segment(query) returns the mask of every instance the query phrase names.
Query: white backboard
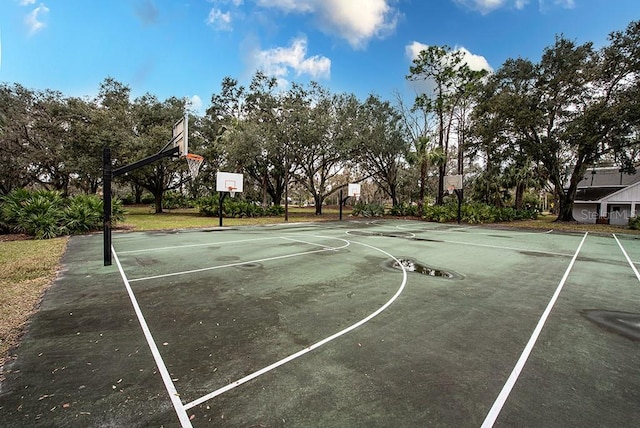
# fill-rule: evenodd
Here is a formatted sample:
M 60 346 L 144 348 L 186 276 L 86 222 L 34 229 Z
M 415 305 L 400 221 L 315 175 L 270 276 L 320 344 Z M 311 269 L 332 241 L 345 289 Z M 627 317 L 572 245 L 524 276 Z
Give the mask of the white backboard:
M 361 188 L 360 184 L 356 183 L 349 183 L 348 186 L 348 196 L 355 196 L 359 197 Z
M 243 192 L 243 174 L 237 173 L 217 172 L 216 177 L 216 190 L 220 192 Z
M 444 189 L 445 191 L 450 188 L 452 187 L 457 190 L 462 189 L 463 187 L 463 176 L 461 175 L 447 175 L 444 179 Z

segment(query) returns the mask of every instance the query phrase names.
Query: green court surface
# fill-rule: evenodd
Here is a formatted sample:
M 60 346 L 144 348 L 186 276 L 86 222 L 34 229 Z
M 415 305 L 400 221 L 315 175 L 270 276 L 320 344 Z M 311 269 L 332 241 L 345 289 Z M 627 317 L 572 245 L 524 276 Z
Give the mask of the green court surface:
M 113 234 L 114 265 L 103 267 L 102 235 L 71 237 L 59 277 L 48 291 L 12 361 L 6 365 L 0 389 L 0 425 L 4 427 L 218 427 L 611 427 L 634 426 L 640 418 L 640 276 L 635 268 L 640 259 L 640 240 L 632 236 L 520 231 L 408 221 L 355 221 Z

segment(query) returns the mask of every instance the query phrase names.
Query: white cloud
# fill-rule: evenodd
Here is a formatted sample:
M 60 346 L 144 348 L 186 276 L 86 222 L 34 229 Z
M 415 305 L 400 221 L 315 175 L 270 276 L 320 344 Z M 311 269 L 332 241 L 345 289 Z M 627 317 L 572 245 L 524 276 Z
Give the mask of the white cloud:
M 463 60 L 468 66 L 471 70 L 476 71 L 486 70 L 491 72 L 493 69 L 489 64 L 487 60 L 483 56 L 474 54 L 469 51 L 465 47 L 460 47 L 456 49 L 463 54 Z
M 197 112 L 201 112 L 203 105 L 202 99 L 197 95 L 193 95 L 190 99 L 189 102 L 189 106 L 192 110 Z
M 211 9 L 207 18 L 206 23 L 211 26 L 218 30 L 225 31 L 232 31 L 232 18 L 230 12 L 223 12 L 219 9 L 214 8 Z
M 25 23 L 29 30 L 29 34 L 34 34 L 41 30 L 45 27 L 45 23 L 41 21 L 41 15 L 49 12 L 49 9 L 42 3 L 28 14 L 25 18 Z
M 417 58 L 420 52 L 427 49 L 428 45 L 415 41 L 413 41 L 413 42 L 405 47 L 405 52 L 408 58 L 412 61 Z
M 539 0 L 539 6 L 542 11 L 546 10 L 554 6 L 563 8 L 567 9 L 571 9 L 575 7 L 575 0 Z M 552 5 L 548 5 L 549 2 Z
M 255 51 L 253 57 L 257 69 L 263 70 L 267 74 L 279 78 L 284 78 L 292 70 L 297 77 L 303 74 L 308 75 L 312 78 L 330 78 L 331 59 L 318 55 L 307 57 L 307 42 L 306 38 L 299 38 L 292 41 L 290 47 L 279 47 L 263 51 L 259 50 Z
M 522 10 L 529 4 L 531 0 L 452 0 L 453 2 L 465 7 L 479 12 L 484 15 L 501 8 L 514 8 L 518 10 Z M 548 10 L 551 7 L 560 7 L 570 9 L 575 7 L 575 0 L 537 0 L 539 10 L 543 12 Z
M 229 31 L 233 30 L 232 22 L 237 15 L 237 9 L 244 4 L 244 0 L 207 0 L 214 5 L 210 10 L 207 18 L 205 22 L 217 30 L 222 31 Z M 227 6 L 230 5 L 235 9 L 224 11 L 220 6 Z
M 35 1 L 37 0 L 20 0 L 19 4 L 22 6 L 25 6 L 35 4 Z
M 352 0 L 348 1 L 338 0 L 325 0 L 318 3 L 323 6 L 319 12 L 323 25 L 327 32 L 335 31 L 353 47 L 358 48 L 363 48 L 372 37 L 383 37 L 395 30 L 399 15 L 394 9 L 390 7 L 387 0 Z
M 390 6 L 391 0 L 257 0 L 258 5 L 267 8 L 276 8 L 288 13 L 300 13 L 313 14 L 318 20 L 320 28 L 328 34 L 334 34 L 340 38 L 344 39 L 354 48 L 364 48 L 369 40 L 375 37 L 383 38 L 395 29 L 400 15 L 398 11 Z
M 260 6 L 266 8 L 274 8 L 282 10 L 286 12 L 309 13 L 313 12 L 316 9 L 315 4 L 319 2 L 315 0 L 257 0 L 256 3 Z

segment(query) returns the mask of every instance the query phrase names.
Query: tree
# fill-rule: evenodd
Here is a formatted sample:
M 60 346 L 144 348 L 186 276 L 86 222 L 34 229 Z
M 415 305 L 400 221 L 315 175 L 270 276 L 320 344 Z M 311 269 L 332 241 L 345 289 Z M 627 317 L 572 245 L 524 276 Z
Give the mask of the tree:
M 230 170 L 238 172 L 242 171 L 262 189 L 263 204 L 268 203 L 267 196 L 277 205 L 281 204 L 285 187 L 285 161 L 284 157 L 286 146 L 283 136 L 285 124 L 283 101 L 283 95 L 276 95 L 277 81 L 258 71 L 253 77 L 248 90 L 234 79 L 230 78 L 223 79 L 220 93 L 212 95 L 212 104 L 206 115 L 211 134 L 218 133 L 216 138 L 220 151 L 225 154 L 220 163 Z
M 419 212 L 422 212 L 427 189 L 427 181 L 429 169 L 434 165 L 431 161 L 434 145 L 433 141 L 434 131 L 434 126 L 432 122 L 432 116 L 429 112 L 417 107 L 415 104 L 412 108 L 407 107 L 401 96 L 396 93 L 397 109 L 400 114 L 403 134 L 408 141 L 408 151 L 406 155 L 406 159 L 409 165 L 417 166 L 418 172 L 418 206 Z
M 34 93 L 18 84 L 11 86 L 3 83 L 0 87 L 0 195 L 8 194 L 15 189 L 25 187 L 34 180 L 29 168 L 32 161 L 31 149 L 29 143 L 28 136 L 31 119 L 30 113 L 34 100 Z
M 450 134 L 456 111 L 461 105 L 463 100 L 467 99 L 467 95 L 478 82 L 486 73 L 486 71 L 472 71 L 466 63 L 463 51 L 453 50 L 447 46 L 430 46 L 420 52 L 413 62 L 407 79 L 413 81 L 423 81 L 429 85 L 431 91 L 420 94 L 416 97 L 415 106 L 425 111 L 425 113 L 434 115 L 437 128 L 437 145 L 439 152 L 448 155 L 449 149 Z M 447 172 L 447 160 L 441 162 L 438 169 L 438 189 L 435 203 L 443 204 L 444 182 L 444 177 Z
M 122 166 L 158 153 L 171 140 L 173 124 L 183 116 L 186 107 L 185 100 L 173 97 L 161 102 L 154 95 L 146 94 L 133 101 L 133 112 L 135 135 L 126 149 L 127 155 L 121 160 L 127 160 L 119 166 Z M 181 177 L 185 167 L 184 162 L 164 158 L 151 164 L 129 172 L 123 179 L 134 183 L 149 191 L 154 197 L 156 213 L 163 213 L 162 200 L 165 191 L 179 188 L 182 184 Z
M 338 189 L 330 185 L 334 177 L 340 174 L 354 141 L 353 130 L 358 103 L 354 95 L 339 94 L 333 95 L 313 82 L 308 90 L 299 85 L 294 85 L 288 93 L 284 106 L 291 106 L 290 112 L 287 116 L 289 124 L 286 129 L 288 137 L 287 152 L 295 167 L 296 179 L 314 198 L 316 215 L 322 214 L 322 205 L 327 197 Z
M 401 117 L 397 110 L 387 101 L 382 101 L 378 96 L 370 95 L 365 102 L 359 106 L 357 119 L 358 127 L 356 134 L 356 146 L 353 156 L 366 174 L 371 176 L 386 195 L 391 198 L 393 205 L 398 204 L 398 193 L 399 175 L 405 161 L 405 157 L 408 151 L 408 147 L 401 128 Z
M 502 187 L 516 187 L 516 207 L 521 208 L 523 196 L 527 186 L 536 184 L 543 176 L 533 177 L 532 174 L 540 174 L 537 164 L 525 150 L 527 143 L 512 125 L 517 122 L 525 128 L 528 122 L 533 127 L 533 117 L 529 95 L 534 89 L 537 81 L 535 67 L 531 61 L 520 59 L 514 60 L 508 59 L 499 70 L 488 78 L 480 91 L 472 116 L 472 142 L 469 147 L 471 157 L 482 158 L 484 166 L 483 172 L 477 176 L 473 188 L 473 199 L 499 206 L 503 205 Z

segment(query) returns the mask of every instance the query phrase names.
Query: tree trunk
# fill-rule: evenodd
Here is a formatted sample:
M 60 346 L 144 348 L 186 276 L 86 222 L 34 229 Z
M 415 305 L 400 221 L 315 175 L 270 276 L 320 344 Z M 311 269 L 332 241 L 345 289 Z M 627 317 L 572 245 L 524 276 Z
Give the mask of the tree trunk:
M 443 197 L 444 193 L 444 182 L 445 170 L 445 166 L 439 166 L 438 171 L 438 188 L 436 201 L 436 205 L 443 205 L 444 201 Z
M 315 215 L 321 215 L 322 213 L 322 205 L 323 199 L 322 201 L 321 195 L 314 195 L 315 209 Z
M 162 192 L 155 192 L 154 195 L 155 209 L 155 213 L 158 214 L 163 213 L 162 200 Z
M 419 195 L 418 206 L 419 212 L 421 216 L 424 211 L 424 203 L 426 183 L 426 178 L 428 167 L 428 163 L 424 159 L 420 165 L 420 182 Z
M 558 216 L 557 221 L 575 221 L 573 214 L 573 200 L 566 195 L 561 195 L 559 199 L 560 200 L 558 212 Z
M 523 207 L 523 201 L 525 189 L 525 187 L 524 183 L 519 183 L 516 185 L 515 206 L 516 210 L 521 210 Z

